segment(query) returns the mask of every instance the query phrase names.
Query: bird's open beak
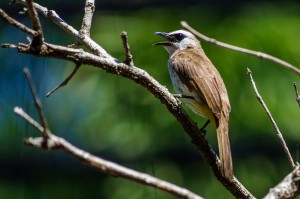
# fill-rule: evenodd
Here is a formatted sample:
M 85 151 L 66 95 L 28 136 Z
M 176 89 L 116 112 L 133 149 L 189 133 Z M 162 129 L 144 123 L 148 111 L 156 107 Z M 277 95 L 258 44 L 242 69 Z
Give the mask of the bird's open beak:
M 159 42 L 152 45 L 156 46 L 154 45 L 170 46 L 172 45 L 172 42 L 170 41 L 171 39 L 168 33 L 164 32 L 155 32 L 154 34 L 161 36 L 167 39 L 167 41 Z

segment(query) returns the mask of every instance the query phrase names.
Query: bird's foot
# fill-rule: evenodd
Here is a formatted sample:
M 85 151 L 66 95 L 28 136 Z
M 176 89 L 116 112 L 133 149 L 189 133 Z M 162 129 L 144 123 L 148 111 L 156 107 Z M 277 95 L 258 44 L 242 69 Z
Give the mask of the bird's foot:
M 199 129 L 200 131 L 201 133 L 202 131 L 202 135 L 205 136 L 206 134 L 206 129 L 205 131 L 206 126 L 210 123 L 210 120 L 207 120 L 203 126 Z
M 172 94 L 175 98 L 179 98 L 190 99 L 195 99 L 193 98 L 195 97 L 186 95 L 180 94 Z

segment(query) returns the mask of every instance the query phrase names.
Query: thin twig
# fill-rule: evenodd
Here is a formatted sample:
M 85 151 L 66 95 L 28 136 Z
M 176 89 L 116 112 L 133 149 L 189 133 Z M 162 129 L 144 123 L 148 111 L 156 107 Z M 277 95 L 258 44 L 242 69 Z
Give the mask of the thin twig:
M 38 16 L 37 12 L 34 7 L 33 4 L 32 0 L 26 0 L 26 4 L 28 11 L 28 13 L 32 23 L 32 27 L 34 31 L 36 31 L 37 34 L 34 35 L 31 43 L 30 48 L 33 50 L 37 50 L 38 52 L 41 48 L 43 44 L 44 40 L 41 24 Z
M 33 30 L 29 28 L 23 24 L 14 19 L 10 16 L 4 11 L 0 8 L 0 16 L 5 19 L 8 23 L 14 26 L 24 32 L 33 36 L 36 35 L 36 31 Z
M 42 132 L 44 132 L 44 128 L 30 116 L 25 112 L 24 112 L 22 108 L 18 107 L 16 107 L 15 106 L 14 111 L 16 114 L 24 119 L 35 128 L 39 131 Z
M 133 59 L 133 57 L 131 53 L 130 52 L 130 47 L 128 41 L 127 33 L 124 31 L 120 33 L 122 34 L 120 35 L 122 40 L 123 46 L 125 53 L 125 57 L 126 57 L 124 62 L 128 65 L 130 66 L 134 66 Z
M 25 69 L 23 71 L 27 79 L 31 92 L 34 101 L 35 107 L 36 109 L 40 120 L 42 124 L 43 130 L 43 135 L 46 139 L 47 138 L 49 134 L 48 129 L 47 122 L 43 114 L 42 110 L 42 106 L 39 98 L 38 97 L 36 89 L 29 71 L 27 68 L 23 68 Z
M 194 29 L 190 26 L 189 26 L 187 22 L 183 21 L 181 21 L 181 25 L 188 30 L 201 39 L 209 43 L 228 49 L 251 55 L 264 59 L 269 60 L 282 66 L 294 72 L 299 75 L 300 75 L 300 69 L 276 57 L 269 55 L 265 53 L 251 50 L 239 47 L 225 43 L 215 40 L 217 39 L 210 38 L 200 33 Z
M 77 72 L 81 65 L 82 64 L 77 63 L 75 67 L 69 76 L 61 83 L 53 89 L 46 94 L 46 97 L 48 97 L 52 95 L 55 91 L 64 86 L 68 84 L 68 83 Z
M 256 87 L 256 85 L 252 77 L 252 73 L 248 67 L 247 70 L 247 74 L 248 74 L 252 85 L 255 92 L 257 98 L 260 103 L 263 107 L 269 118 L 274 128 L 282 146 L 285 153 L 292 168 L 295 168 L 295 164 L 293 159 L 286 144 L 281 132 L 280 131 L 276 123 L 266 105 L 259 93 Z
M 297 85 L 295 81 L 294 83 L 294 85 L 296 96 L 296 100 L 300 108 L 300 97 L 298 91 Z
M 91 29 L 92 21 L 93 14 L 95 10 L 95 4 L 94 0 L 86 0 L 85 8 L 84 11 L 84 15 L 81 28 L 79 32 L 82 34 L 87 36 L 90 37 L 90 33 Z

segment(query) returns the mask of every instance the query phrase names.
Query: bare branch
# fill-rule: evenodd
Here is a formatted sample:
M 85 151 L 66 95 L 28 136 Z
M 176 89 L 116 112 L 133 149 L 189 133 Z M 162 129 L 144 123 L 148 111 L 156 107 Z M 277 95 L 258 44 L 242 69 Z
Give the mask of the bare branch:
M 189 26 L 187 22 L 183 21 L 181 21 L 181 25 L 188 30 L 197 36 L 201 39 L 209 43 L 228 49 L 255 56 L 259 58 L 265 59 L 273 62 L 280 65 L 289 70 L 296 73 L 296 74 L 300 75 L 300 69 L 276 57 L 269 55 L 265 53 L 251 50 L 239 47 L 225 43 L 215 40 L 217 39 L 210 38 L 200 33 L 194 29 L 190 26 Z
M 296 96 L 296 100 L 300 108 L 300 97 L 298 91 L 297 85 L 295 81 L 294 83 L 294 85 Z
M 109 161 L 103 159 L 95 156 L 91 154 L 76 147 L 62 138 L 51 134 L 48 140 L 48 145 L 49 149 L 60 149 L 77 159 L 88 165 L 96 168 L 100 170 L 105 173 L 118 177 L 122 177 L 129 180 L 135 181 L 139 183 L 154 187 L 170 193 L 171 194 L 181 198 L 192 199 L 201 199 L 203 198 L 184 188 L 175 185 L 144 173 L 138 172 L 134 170 L 125 167 Z M 39 148 L 44 149 L 43 144 L 43 138 L 29 138 L 25 140 L 25 144 Z
M 289 174 L 275 187 L 271 189 L 270 189 L 269 193 L 262 199 L 291 199 L 296 197 L 299 193 L 300 192 L 299 187 L 300 167 L 300 166 L 298 166 Z
M 49 135 L 46 119 L 45 118 L 42 111 L 42 106 L 37 94 L 37 92 L 33 82 L 32 78 L 28 69 L 26 68 L 25 67 L 23 71 L 28 81 L 29 86 L 31 91 L 32 96 L 33 96 L 35 107 L 38 113 L 40 121 L 41 121 L 43 129 L 43 133 L 42 131 L 44 137 L 47 138 Z
M 79 64 L 77 63 L 74 69 L 68 77 L 60 84 L 46 94 L 46 97 L 48 97 L 52 95 L 55 91 L 64 86 L 68 84 L 68 83 L 77 72 L 81 65 L 82 64 Z
M 42 29 L 38 15 L 33 5 L 33 4 L 32 0 L 26 0 L 26 4 L 28 11 L 29 16 L 32 22 L 32 27 L 35 32 L 36 30 L 36 34 L 33 37 L 32 41 L 31 42 L 30 48 L 33 50 L 35 50 L 39 51 L 41 48 L 44 41 L 44 39 Z
M 274 128 L 282 146 L 285 153 L 292 168 L 296 167 L 293 159 L 291 155 L 283 137 L 276 123 L 267 107 L 259 93 L 256 87 L 256 85 L 252 77 L 252 73 L 248 67 L 247 70 L 247 74 L 248 74 L 252 85 L 255 92 L 257 98 L 260 103 L 263 107 L 267 114 Z
M 92 23 L 92 19 L 94 11 L 95 11 L 95 4 L 94 0 L 86 0 L 85 9 L 84 9 L 85 11 L 81 28 L 80 33 L 89 37 L 90 37 L 90 32 Z
M 122 40 L 123 46 L 125 53 L 125 57 L 126 57 L 124 62 L 128 65 L 131 66 L 133 66 L 134 65 L 133 60 L 132 54 L 130 52 L 130 47 L 128 41 L 127 33 L 124 30 L 121 34 L 121 38 Z
M 111 58 L 111 56 L 100 46 L 95 42 L 88 36 L 80 34 L 77 30 L 68 24 L 62 19 L 59 16 L 56 12 L 52 10 L 48 10 L 47 8 L 40 5 L 36 3 L 33 3 L 34 6 L 36 10 L 42 14 L 48 19 L 57 25 L 68 33 L 74 37 L 94 54 L 102 57 Z M 16 0 L 17 3 L 22 3 L 20 4 L 26 5 L 26 4 L 25 0 Z
M 22 108 L 18 107 L 16 107 L 15 106 L 14 111 L 16 114 L 24 119 L 30 124 L 38 130 L 38 131 L 43 132 L 44 132 L 44 128 L 37 122 L 32 118 L 25 112 L 24 112 Z
M 14 26 L 22 31 L 26 33 L 34 36 L 35 34 L 36 36 L 36 31 L 33 30 L 29 28 L 23 24 L 17 21 L 10 16 L 4 11 L 0 8 L 0 16 L 5 19 L 8 23 Z
M 109 161 L 103 159 L 93 155 L 76 147 L 62 138 L 54 135 L 48 130 L 48 137 L 29 138 L 25 140 L 25 144 L 36 147 L 37 148 L 51 150 L 56 149 L 60 149 L 77 159 L 90 166 L 97 168 L 103 172 L 115 176 L 117 176 L 156 188 L 170 193 L 171 194 L 181 198 L 192 199 L 201 199 L 203 198 L 190 191 L 186 189 L 173 184 L 155 177 L 130 169 Z M 32 125 L 39 131 L 44 134 L 44 128 L 39 124 L 25 112 L 21 108 L 15 107 L 13 111 Z

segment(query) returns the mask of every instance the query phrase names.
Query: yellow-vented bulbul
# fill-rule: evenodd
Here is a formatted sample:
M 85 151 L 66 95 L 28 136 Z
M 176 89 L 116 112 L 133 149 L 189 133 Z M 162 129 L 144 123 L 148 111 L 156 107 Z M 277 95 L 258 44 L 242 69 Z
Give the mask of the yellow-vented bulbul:
M 231 152 L 228 130 L 229 113 L 231 109 L 226 88 L 221 76 L 210 60 L 205 54 L 199 42 L 193 34 L 184 30 L 178 30 L 170 33 L 160 32 L 154 33 L 165 38 L 167 40 L 153 45 L 161 45 L 169 52 L 170 56 L 168 63 L 168 67 L 170 75 L 175 91 L 182 96 L 182 100 L 197 114 L 208 119 L 216 129 L 217 133 L 218 146 L 223 175 L 228 178 L 232 178 L 233 174 L 233 170 Z

